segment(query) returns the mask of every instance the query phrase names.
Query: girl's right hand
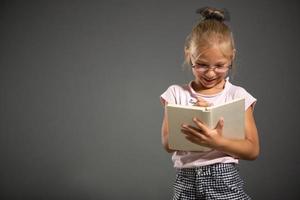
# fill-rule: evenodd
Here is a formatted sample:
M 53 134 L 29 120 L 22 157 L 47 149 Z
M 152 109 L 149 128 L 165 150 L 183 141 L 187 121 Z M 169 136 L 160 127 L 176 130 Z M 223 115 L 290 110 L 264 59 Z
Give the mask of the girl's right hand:
M 197 97 L 197 101 L 194 105 L 194 106 L 207 107 L 211 106 L 213 105 L 200 97 Z

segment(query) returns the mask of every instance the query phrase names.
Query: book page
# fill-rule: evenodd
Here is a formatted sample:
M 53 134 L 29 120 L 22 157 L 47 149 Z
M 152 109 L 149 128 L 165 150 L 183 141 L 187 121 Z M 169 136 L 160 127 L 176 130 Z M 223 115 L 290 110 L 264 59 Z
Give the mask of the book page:
M 187 109 L 189 108 L 184 109 L 179 107 L 173 107 L 169 105 L 170 106 L 167 106 L 168 117 L 169 135 L 169 146 L 170 148 L 175 150 L 194 151 L 206 151 L 211 149 L 206 147 L 205 147 L 195 144 L 191 142 L 185 138 L 186 135 L 181 132 L 181 126 L 183 123 L 191 125 L 196 126 L 192 119 L 195 117 L 199 118 L 201 120 L 205 123 L 209 123 L 210 113 L 211 112 L 204 111 L 200 109 Z
M 222 106 L 218 106 L 214 108 L 211 108 L 212 116 L 212 123 L 210 128 L 215 128 L 220 118 L 223 117 L 224 121 L 223 136 L 230 139 L 244 139 L 245 133 L 244 134 L 245 106 L 245 100 L 243 99 L 239 99 L 239 100 L 231 102 L 232 103 L 225 104 Z

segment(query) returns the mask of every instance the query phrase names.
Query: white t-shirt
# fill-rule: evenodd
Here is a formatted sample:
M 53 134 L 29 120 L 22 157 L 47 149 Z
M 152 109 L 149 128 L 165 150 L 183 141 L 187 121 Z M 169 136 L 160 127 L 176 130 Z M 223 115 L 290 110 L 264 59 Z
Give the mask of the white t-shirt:
M 226 78 L 225 86 L 223 90 L 217 94 L 211 95 L 203 95 L 196 92 L 194 90 L 191 86 L 192 81 L 188 84 L 182 86 L 176 85 L 171 85 L 160 97 L 163 104 L 164 102 L 183 105 L 193 105 L 197 100 L 197 96 L 201 98 L 214 105 L 220 104 L 239 98 L 245 98 L 245 111 L 252 105 L 253 107 L 257 100 L 243 88 L 232 84 L 229 82 L 229 78 Z M 200 152 L 176 151 L 173 154 L 172 159 L 175 168 L 191 168 L 219 163 L 238 163 L 238 159 L 219 151 L 215 150 L 210 150 L 212 151 Z

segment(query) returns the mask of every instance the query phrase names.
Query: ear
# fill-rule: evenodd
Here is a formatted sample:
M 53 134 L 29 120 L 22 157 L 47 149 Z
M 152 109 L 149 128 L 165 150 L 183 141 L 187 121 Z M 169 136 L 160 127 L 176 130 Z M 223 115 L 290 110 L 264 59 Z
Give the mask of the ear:
M 184 49 L 185 60 L 187 64 L 192 65 L 191 60 L 190 54 L 190 50 L 186 47 Z
M 232 58 L 232 63 L 234 61 L 236 54 L 236 49 L 233 49 Z

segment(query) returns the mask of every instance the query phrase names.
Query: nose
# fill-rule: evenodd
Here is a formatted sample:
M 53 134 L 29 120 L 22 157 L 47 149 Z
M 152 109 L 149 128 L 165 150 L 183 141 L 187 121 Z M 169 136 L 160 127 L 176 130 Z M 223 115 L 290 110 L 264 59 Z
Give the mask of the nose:
M 209 78 L 215 77 L 216 73 L 215 74 L 214 69 L 210 68 L 206 71 L 205 76 Z

